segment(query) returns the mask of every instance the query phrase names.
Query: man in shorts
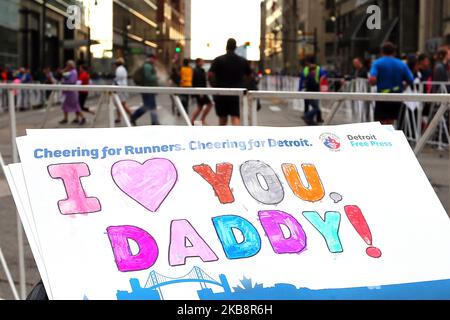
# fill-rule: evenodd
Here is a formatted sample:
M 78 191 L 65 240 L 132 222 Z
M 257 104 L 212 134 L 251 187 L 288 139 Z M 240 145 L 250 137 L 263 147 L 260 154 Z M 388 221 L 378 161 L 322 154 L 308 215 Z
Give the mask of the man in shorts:
M 197 101 L 197 109 L 193 112 L 191 120 L 192 124 L 196 121 L 197 117 L 202 113 L 201 117 L 202 125 L 206 125 L 206 118 L 212 107 L 212 103 L 208 95 L 204 94 L 205 95 L 196 95 L 195 97 Z M 205 70 L 203 69 L 204 61 L 200 58 L 195 60 L 196 66 L 194 70 L 193 79 L 193 87 L 203 88 L 207 87 L 207 83 L 206 74 Z M 203 108 L 206 104 L 206 107 L 203 111 Z
M 370 72 L 370 76 L 369 80 L 371 85 L 376 85 L 378 93 L 402 93 L 404 88 L 404 83 L 411 84 L 415 81 L 412 73 L 403 61 L 395 57 L 396 47 L 391 42 L 387 42 L 382 45 L 381 50 L 382 57 L 376 60 L 373 64 Z M 374 120 L 382 123 L 383 124 L 389 124 L 393 125 L 396 120 L 398 120 L 402 106 L 402 102 L 377 101 L 375 107 Z
M 248 61 L 244 58 L 239 56 L 235 53 L 236 47 L 236 40 L 231 38 L 227 40 L 226 54 L 218 57 L 213 61 L 209 73 L 209 78 L 213 87 L 224 88 L 245 88 L 245 78 L 251 76 L 251 69 Z M 228 124 L 228 116 L 232 117 L 231 118 L 232 125 L 240 125 L 240 112 L 239 97 L 235 96 L 214 96 L 216 113 L 219 118 L 219 125 L 223 126 Z

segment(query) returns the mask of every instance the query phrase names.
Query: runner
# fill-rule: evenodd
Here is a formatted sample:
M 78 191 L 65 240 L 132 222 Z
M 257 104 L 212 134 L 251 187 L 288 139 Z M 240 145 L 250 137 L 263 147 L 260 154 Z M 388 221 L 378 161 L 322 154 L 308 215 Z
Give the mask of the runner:
M 206 125 L 205 120 L 212 107 L 212 103 L 208 95 L 197 95 L 195 97 L 197 101 L 197 107 L 192 116 L 191 121 L 193 125 L 198 116 L 202 113 L 201 117 L 202 125 Z M 205 70 L 203 69 L 204 61 L 199 57 L 196 61 L 196 68 L 194 69 L 193 82 L 193 87 L 197 87 L 202 88 L 207 87 L 207 83 L 206 74 Z M 206 108 L 203 110 L 203 108 L 206 104 Z

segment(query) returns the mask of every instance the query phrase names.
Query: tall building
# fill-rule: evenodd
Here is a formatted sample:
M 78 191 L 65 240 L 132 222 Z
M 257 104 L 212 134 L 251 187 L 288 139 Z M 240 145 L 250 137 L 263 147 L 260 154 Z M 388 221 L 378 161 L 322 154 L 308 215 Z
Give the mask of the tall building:
M 330 65 L 334 63 L 335 39 L 335 26 L 334 5 L 334 1 L 324 0 L 319 1 L 299 0 L 298 9 L 298 29 L 300 60 L 303 60 L 306 56 L 311 55 L 315 56 L 321 65 Z
M 288 74 L 298 74 L 305 58 L 309 55 L 315 55 L 319 63 L 323 65 L 332 63 L 334 50 L 335 46 L 334 42 L 335 36 L 335 21 L 333 17 L 334 11 L 334 1 L 288 0 L 266 0 L 261 5 L 261 32 L 262 36 L 261 47 L 261 55 L 264 67 L 276 72 L 280 72 Z
M 0 43 L 3 43 L 0 47 L 0 66 L 14 67 L 18 65 L 19 58 L 18 53 L 18 44 L 19 22 L 19 0 L 13 0 L 9 1 L 0 1 Z
M 405 53 L 416 52 L 419 48 L 418 44 L 419 36 L 419 0 L 336 0 L 335 6 L 337 21 L 337 55 L 339 59 L 336 63 L 345 72 L 351 71 L 351 61 L 353 57 L 358 56 L 367 59 L 372 57 L 379 53 L 381 44 L 386 41 L 390 41 L 396 44 L 400 53 Z M 381 29 L 370 30 L 367 26 L 367 19 L 371 16 L 366 12 L 369 5 L 376 5 L 380 8 L 381 18 Z
M 127 63 L 129 71 L 131 74 L 138 68 L 145 58 L 147 54 L 152 53 L 156 54 L 164 66 L 168 66 L 175 54 L 178 50 L 182 51 L 185 44 L 184 29 L 184 0 L 113 0 L 113 26 L 114 34 L 113 38 L 114 48 L 114 57 L 124 57 Z
M 435 52 L 439 46 L 446 44 L 450 44 L 450 1 L 446 0 L 420 0 L 419 37 L 419 50 L 422 52 L 426 52 L 430 54 Z
M 265 70 L 271 70 L 271 72 L 280 72 L 283 66 L 282 47 L 282 36 L 281 32 L 282 24 L 282 6 L 281 4 L 282 0 L 279 2 L 275 0 L 265 0 L 262 4 L 262 11 L 265 13 L 260 16 L 264 18 L 261 22 L 264 27 L 264 33 L 262 36 L 264 43 L 264 51 L 262 57 L 264 64 Z
M 2 1 L 1 6 L 7 7 L 10 22 L 14 19 L 17 21 L 9 25 L 7 38 L 8 42 L 9 57 L 16 57 L 8 62 L 16 67 L 22 66 L 30 68 L 33 74 L 46 66 L 54 68 L 64 66 L 65 61 L 71 59 L 79 61 L 86 61 L 88 57 L 88 46 L 89 30 L 86 25 L 86 22 L 83 16 L 84 8 L 81 0 L 12 0 L 10 1 Z M 80 20 L 80 24 L 72 28 L 67 26 L 67 19 L 71 17 L 71 13 L 68 8 L 73 5 L 78 6 L 80 15 L 76 17 Z M 16 54 L 11 52 L 16 48 Z M 19 26 L 18 31 L 13 28 Z
M 158 11 L 159 7 L 156 0 L 142 0 L 138 1 L 132 0 L 113 0 L 113 57 L 124 57 L 128 67 L 128 71 L 132 74 L 140 65 L 148 53 L 158 53 L 157 51 L 160 46 L 158 42 L 159 29 L 158 22 Z
M 158 23 L 160 31 L 159 37 L 160 41 L 160 57 L 166 67 L 172 64 L 172 60 L 180 61 L 185 56 L 187 52 L 185 32 L 185 11 L 190 3 L 185 4 L 185 0 L 159 0 L 159 6 Z

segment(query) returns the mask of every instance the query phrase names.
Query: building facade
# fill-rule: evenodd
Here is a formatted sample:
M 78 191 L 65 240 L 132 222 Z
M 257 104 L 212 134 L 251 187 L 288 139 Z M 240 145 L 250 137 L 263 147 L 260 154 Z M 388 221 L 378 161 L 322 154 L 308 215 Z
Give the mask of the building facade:
M 132 74 L 139 66 L 145 58 L 147 54 L 152 53 L 156 54 L 159 47 L 158 42 L 158 3 L 154 0 L 144 0 L 140 1 L 128 0 L 113 0 L 113 58 L 122 57 L 124 58 L 128 67 L 128 71 Z
M 334 53 L 335 21 L 330 20 L 334 12 L 334 1 L 286 0 L 267 0 L 261 3 L 261 55 L 264 68 L 277 72 L 285 74 L 298 74 L 307 56 L 315 56 L 320 64 L 332 63 L 327 58 L 329 53 Z
M 9 68 L 17 66 L 19 61 L 18 50 L 19 19 L 19 0 L 14 0 L 10 1 L 0 1 L 0 41 L 2 44 L 0 47 L 0 66 L 5 66 Z
M 47 67 L 55 68 L 64 66 L 65 62 L 70 59 L 80 61 L 87 61 L 87 45 L 74 45 L 66 40 L 86 40 L 88 37 L 88 28 L 82 22 L 79 28 L 68 28 L 66 23 L 69 16 L 68 9 L 69 5 L 77 5 L 83 12 L 83 5 L 81 1 L 70 0 L 60 1 L 53 0 L 39 1 L 31 1 L 21 0 L 19 8 L 19 24 L 20 24 L 18 45 L 19 61 L 19 65 L 30 68 L 32 72 Z
M 187 7 L 191 2 L 187 3 L 183 0 L 159 0 L 160 6 L 159 4 L 158 24 L 161 31 L 159 35 L 160 43 L 160 57 L 165 66 L 169 66 L 173 62 L 177 63 L 189 54 L 185 34 L 186 29 L 185 26 L 185 16 Z
M 140 66 L 148 54 L 153 53 L 157 55 L 159 60 L 164 66 L 168 66 L 175 55 L 177 50 L 182 50 L 185 44 L 184 33 L 184 0 L 144 0 L 140 1 L 130 0 L 113 0 L 113 57 L 123 57 L 127 64 L 130 75 Z
M 347 72 L 351 71 L 351 64 L 352 58 L 358 56 L 364 59 L 372 58 L 379 54 L 382 43 L 386 41 L 391 41 L 398 47 L 399 53 L 406 53 L 417 52 L 419 48 L 419 17 L 418 13 L 420 9 L 419 0 L 336 0 L 335 6 L 337 21 L 337 54 L 334 56 L 338 57 L 336 63 L 342 71 Z M 376 5 L 380 8 L 381 18 L 381 29 L 376 29 L 372 30 L 367 27 L 367 20 L 370 16 L 366 9 L 371 5 Z
M 420 12 L 419 35 L 419 51 L 431 54 L 435 52 L 441 45 L 450 44 L 450 1 L 446 0 L 420 0 Z
M 45 67 L 57 68 L 63 66 L 66 60 L 71 59 L 81 61 L 86 61 L 88 57 L 87 41 L 89 32 L 82 13 L 84 9 L 82 1 L 72 0 L 9 0 L 0 2 L 0 40 L 2 44 L 0 51 L 0 65 L 12 68 L 26 67 L 30 69 L 32 73 L 36 73 Z M 80 25 L 76 28 L 69 29 L 66 25 L 67 19 L 70 15 L 68 7 L 75 4 L 80 10 Z

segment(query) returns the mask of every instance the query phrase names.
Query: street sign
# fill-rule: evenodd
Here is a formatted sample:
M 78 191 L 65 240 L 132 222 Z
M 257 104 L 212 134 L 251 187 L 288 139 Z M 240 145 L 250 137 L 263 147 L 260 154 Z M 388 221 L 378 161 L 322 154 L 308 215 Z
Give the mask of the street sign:
M 74 49 L 79 47 L 88 46 L 89 44 L 89 40 L 87 39 L 70 39 L 68 40 L 63 40 L 62 43 L 63 48 L 68 49 Z M 90 43 L 92 45 L 99 44 L 99 42 L 95 40 L 91 40 Z

